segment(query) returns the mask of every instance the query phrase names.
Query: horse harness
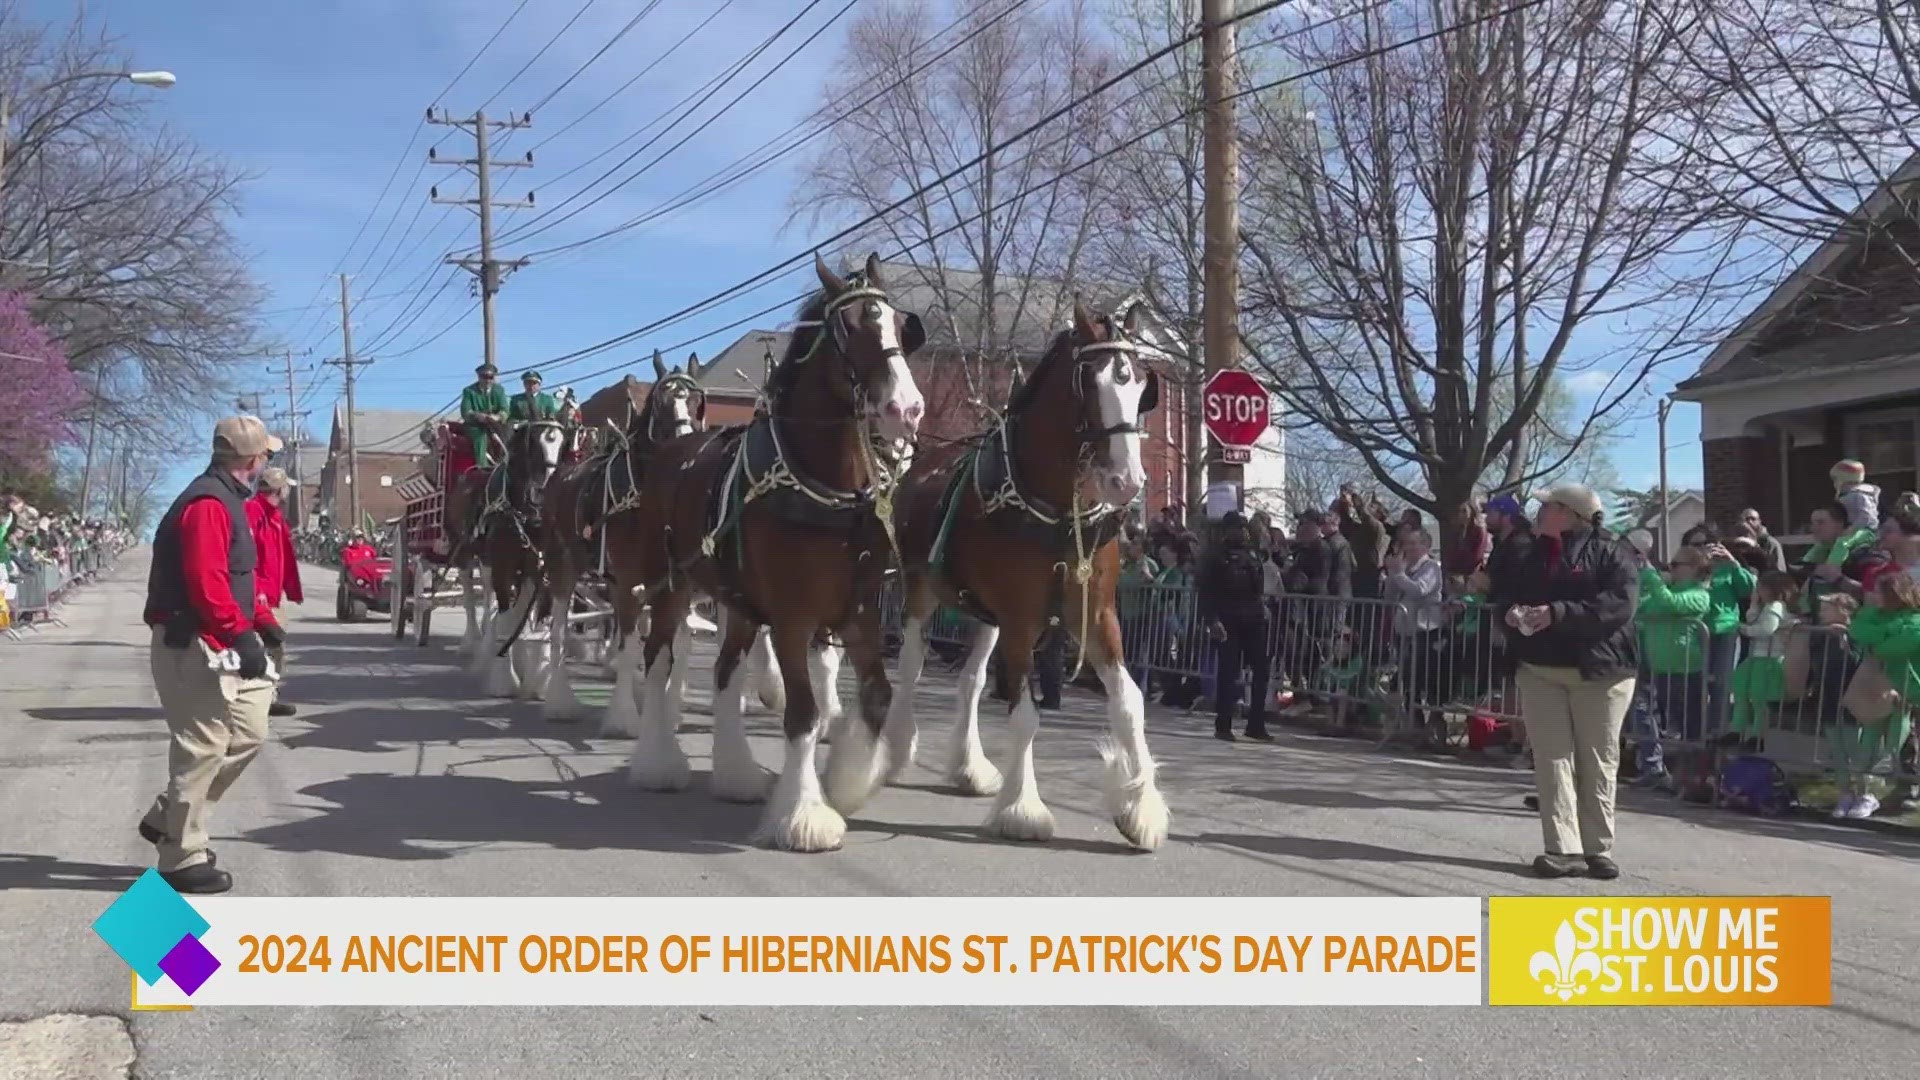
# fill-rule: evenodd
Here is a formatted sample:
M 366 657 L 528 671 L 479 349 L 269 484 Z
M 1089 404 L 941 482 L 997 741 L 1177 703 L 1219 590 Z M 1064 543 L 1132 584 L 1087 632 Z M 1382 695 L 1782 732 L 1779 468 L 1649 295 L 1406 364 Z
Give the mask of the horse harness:
M 1018 423 L 1024 418 L 1026 400 L 1016 397 L 1017 406 L 960 461 L 937 507 L 940 523 L 929 554 L 929 569 L 950 576 L 946 548 L 969 486 L 981 505 L 980 518 L 1059 555 L 1049 590 L 1048 627 L 1061 633 L 1067 577 L 1084 590 L 1092 576 L 1092 556 L 1122 532 L 1128 506 L 1104 503 L 1089 507 L 1080 506 L 1080 472 L 1089 462 L 1094 444 L 1116 435 L 1140 433 L 1138 423 L 1128 421 L 1097 428 L 1088 425 L 1083 401 L 1092 368 L 1088 358 L 1105 354 L 1137 355 L 1137 346 L 1123 339 L 1078 346 L 1072 354 L 1074 393 L 1080 422 L 1074 433 L 1078 449 L 1071 503 L 1065 510 L 1020 487 L 1013 445 Z M 978 621 L 997 626 L 997 620 L 966 587 L 956 582 L 955 595 L 961 609 Z M 1083 600 L 1075 664 L 1068 681 L 1077 678 L 1084 661 L 1090 607 Z
M 609 440 L 581 465 L 582 480 L 575 492 L 575 516 L 583 538 L 594 542 L 597 529 L 598 571 L 606 573 L 606 536 L 603 524 L 616 515 L 638 507 L 647 464 L 658 445 L 652 431 L 652 405 L 661 389 L 684 385 L 690 396 L 701 393 L 697 381 L 678 370 L 656 383 L 641 418 L 646 421 L 638 435 L 631 430 L 635 414 L 630 401 L 627 423 L 615 427 L 609 422 Z

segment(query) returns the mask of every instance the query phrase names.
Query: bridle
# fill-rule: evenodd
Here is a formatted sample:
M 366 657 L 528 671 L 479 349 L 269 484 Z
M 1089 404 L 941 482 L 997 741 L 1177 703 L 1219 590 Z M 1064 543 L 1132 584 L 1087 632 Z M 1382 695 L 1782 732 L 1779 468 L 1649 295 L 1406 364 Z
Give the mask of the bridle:
M 1075 347 L 1069 360 L 1073 367 L 1073 385 L 1079 422 L 1075 432 L 1076 439 L 1083 447 L 1109 437 L 1143 433 L 1136 417 L 1103 427 L 1091 427 L 1086 408 L 1087 381 L 1101 365 L 1112 361 L 1096 361 L 1099 357 L 1113 355 L 1131 361 L 1138 357 L 1138 344 L 1126 339 L 1121 328 L 1112 327 L 1114 338 L 1107 341 L 1091 343 Z
M 665 440 L 660 437 L 656 429 L 659 424 L 671 422 L 672 418 L 665 404 L 669 399 L 669 395 L 662 392 L 677 389 L 684 391 L 689 411 L 689 419 L 698 432 L 700 423 L 697 418 L 697 404 L 704 402 L 704 393 L 697 381 L 680 371 L 675 371 L 656 383 L 648 398 L 646 409 L 647 414 L 644 435 L 646 443 L 650 446 L 656 446 Z
M 795 360 L 794 364 L 805 364 L 818 354 L 822 343 L 831 339 L 837 353 L 841 358 L 849 399 L 836 398 L 837 402 L 849 408 L 858 422 L 868 420 L 869 396 L 867 382 L 851 362 L 847 341 L 849 331 L 840 313 L 857 303 L 891 303 L 885 290 L 867 283 L 863 274 L 855 273 L 849 280 L 849 286 L 825 305 L 819 319 L 800 320 L 795 323 L 795 329 L 819 327 L 827 332 L 817 335 L 807 353 Z M 904 360 L 906 354 L 902 347 L 895 345 L 882 348 L 881 357 L 883 362 L 897 357 Z

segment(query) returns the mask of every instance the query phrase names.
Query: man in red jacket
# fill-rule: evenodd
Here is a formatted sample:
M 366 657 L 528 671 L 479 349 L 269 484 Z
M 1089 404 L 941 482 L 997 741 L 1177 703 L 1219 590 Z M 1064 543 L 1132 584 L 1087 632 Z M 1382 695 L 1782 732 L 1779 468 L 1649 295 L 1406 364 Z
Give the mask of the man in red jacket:
M 271 617 L 271 627 L 260 628 L 283 684 L 286 668 L 284 656 L 284 623 L 279 612 L 284 599 L 303 604 L 304 598 L 290 528 L 281 511 L 290 486 L 290 479 L 283 469 L 271 466 L 261 474 L 256 494 L 247 502 L 247 514 L 258 554 L 256 588 Z M 269 711 L 270 716 L 293 716 L 296 711 L 293 705 L 278 700 L 276 688 L 276 699 Z
M 265 744 L 276 676 L 263 635 L 278 630 L 256 584 L 258 556 L 246 509 L 252 486 L 281 444 L 257 417 L 236 415 L 215 425 L 209 468 L 189 484 L 163 516 L 155 531 L 144 619 L 151 628 L 150 665 L 157 694 L 169 728 L 168 784 L 139 823 L 139 835 L 156 846 L 160 875 L 181 893 L 222 893 L 233 887 L 230 873 L 217 867 L 208 843 L 208 821 L 213 808 Z

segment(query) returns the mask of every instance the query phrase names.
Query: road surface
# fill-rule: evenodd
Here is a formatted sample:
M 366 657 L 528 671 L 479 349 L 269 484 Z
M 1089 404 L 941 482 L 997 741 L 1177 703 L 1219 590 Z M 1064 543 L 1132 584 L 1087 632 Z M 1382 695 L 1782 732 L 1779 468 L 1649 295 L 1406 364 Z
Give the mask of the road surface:
M 138 550 L 63 610 L 67 626 L 0 646 L 0 969 L 0 1076 L 53 1076 L 51 1061 L 77 1061 L 77 1075 L 171 1077 L 883 1076 L 1244 1077 L 1339 1075 L 1530 1077 L 1552 1074 L 1709 1077 L 1906 1075 L 1920 1051 L 1920 843 L 1865 831 L 1682 809 L 1659 797 L 1623 793 L 1619 882 L 1538 882 L 1523 867 L 1540 846 L 1537 819 L 1519 807 L 1528 779 L 1518 772 L 1378 753 L 1360 744 L 1287 735 L 1271 746 L 1214 742 L 1205 719 L 1154 713 L 1148 728 L 1174 818 L 1173 837 L 1157 855 L 1127 854 L 1099 809 L 1093 741 L 1102 726 L 1097 702 L 1085 698 L 1048 717 L 1039 743 L 1041 787 L 1061 827 L 1046 847 L 985 842 L 976 829 L 986 807 L 945 793 L 936 775 L 919 769 L 856 816 L 841 852 L 803 857 L 747 847 L 757 809 L 716 805 L 704 796 L 706 668 L 696 665 L 687 707 L 696 783 L 678 796 L 641 796 L 623 786 L 627 746 L 542 722 L 535 705 L 483 699 L 450 647 L 457 619 L 442 619 L 439 648 L 394 644 L 383 624 L 334 624 L 330 573 L 309 568 L 311 601 L 293 617 L 290 697 L 301 707 L 219 810 L 214 841 L 244 895 L 1482 895 L 1496 893 L 1833 894 L 1835 1007 L 1823 1010 L 1243 1009 L 234 1009 L 128 1014 L 128 970 L 91 932 L 89 923 L 152 859 L 133 824 L 163 779 L 165 736 L 146 671 L 146 633 L 137 624 L 146 553 Z M 770 717 L 750 717 L 759 761 L 778 764 Z M 935 675 L 920 715 L 940 717 L 950 678 Z M 988 722 L 989 753 L 1002 731 Z

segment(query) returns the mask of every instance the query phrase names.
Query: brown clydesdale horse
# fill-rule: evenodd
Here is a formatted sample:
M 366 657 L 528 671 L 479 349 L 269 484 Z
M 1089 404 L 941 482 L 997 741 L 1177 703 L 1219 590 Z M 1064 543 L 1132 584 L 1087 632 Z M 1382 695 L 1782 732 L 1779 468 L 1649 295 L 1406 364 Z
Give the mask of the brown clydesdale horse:
M 706 398 L 696 380 L 684 371 L 669 372 L 658 352 L 653 355 L 655 382 L 642 396 L 631 376 L 612 389 L 624 389 L 628 409 L 622 414 L 607 390 L 597 393 L 582 410 L 582 422 L 596 424 L 600 452 L 556 473 L 547 484 L 542 535 L 548 595 L 558 609 L 569 602 L 582 573 L 607 571 L 624 557 L 609 535 L 608 523 L 635 512 L 650 463 L 659 447 L 672 440 L 705 430 Z M 634 632 L 643 602 L 629 590 L 612 590 L 615 626 L 623 646 L 615 662 L 615 688 L 602 724 L 602 734 L 633 736 L 638 716 L 633 684 L 639 639 Z M 567 619 L 556 618 L 549 651 L 549 675 L 545 687 L 544 714 L 551 720 L 575 720 L 579 707 L 565 666 Z M 697 355 L 689 361 L 686 371 L 696 371 Z
M 578 436 L 577 425 L 543 419 L 520 424 L 508 435 L 506 458 L 487 475 L 479 523 L 473 540 L 490 575 L 494 601 L 493 613 L 486 621 L 479 658 L 485 666 L 484 692 L 497 697 L 539 696 L 545 676 L 533 642 L 520 640 L 528 625 L 543 622 L 548 612 L 539 609 L 543 567 L 538 544 L 546 484 L 565 461 Z M 518 667 L 508 654 L 519 647 Z
M 780 849 L 818 851 L 836 848 L 845 834 L 844 817 L 879 787 L 886 766 L 879 740 L 891 694 L 882 654 L 880 590 L 892 553 L 884 511 L 902 450 L 915 436 L 924 405 L 906 360 L 925 340 L 918 315 L 895 311 L 881 282 L 877 256 L 870 256 L 863 271 L 842 279 L 816 258 L 821 291 L 802 306 L 788 349 L 768 382 L 766 406 L 749 426 L 675 440 L 658 451 L 633 524 L 639 564 L 617 569 L 617 590 L 645 587 L 651 618 L 644 649 L 645 699 L 628 777 L 643 790 L 679 790 L 690 780 L 687 759 L 676 738 L 679 703 L 668 696 L 669 646 L 696 590 L 718 599 L 727 609 L 715 668 L 712 793 L 720 799 L 755 802 L 768 797 L 768 777 L 752 757 L 742 721 L 743 657 L 765 624 L 785 683 L 785 760 L 758 835 Z M 822 628 L 838 632 L 858 674 L 861 723 L 850 722 L 834 742 L 827 770 L 828 805 L 814 764 L 821 724 L 808 664 L 809 649 Z
M 1102 746 L 1106 808 L 1122 835 L 1134 846 L 1151 851 L 1164 841 L 1170 821 L 1144 737 L 1144 696 L 1126 670 L 1115 596 L 1119 577 L 1118 533 L 1145 480 L 1137 419 L 1157 403 L 1157 378 L 1136 356 L 1137 304 L 1122 320 L 1089 312 L 1076 301 L 1072 329 L 1062 332 L 1013 397 L 1000 427 L 971 445 L 941 448 L 917 457 L 894 502 L 906 592 L 899 682 L 884 737 L 896 772 L 911 760 L 915 738 L 912 696 L 925 659 L 924 623 L 942 600 L 982 620 L 961 676 L 957 723 L 947 768 L 950 776 L 967 794 L 998 795 L 986 824 L 990 832 L 1011 839 L 1046 840 L 1053 834 L 1054 819 L 1037 792 L 1032 749 L 1040 718 L 1026 686 L 1036 644 L 1049 627 L 1075 635 L 1106 688 L 1111 744 Z M 1014 697 L 1010 707 L 1014 737 L 1001 771 L 985 760 L 978 732 L 978 708 L 990 654 L 996 647 Z

